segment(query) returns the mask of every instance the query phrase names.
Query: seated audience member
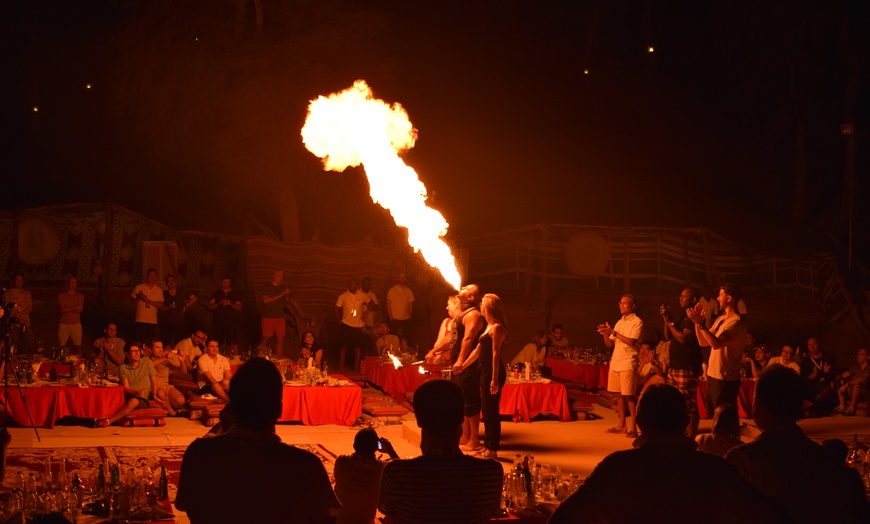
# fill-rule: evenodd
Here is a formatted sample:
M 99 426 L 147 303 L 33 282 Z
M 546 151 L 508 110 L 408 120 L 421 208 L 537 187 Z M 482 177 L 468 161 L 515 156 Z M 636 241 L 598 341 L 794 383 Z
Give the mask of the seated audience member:
M 400 350 L 401 343 L 399 337 L 390 333 L 390 329 L 388 323 L 382 322 L 375 327 L 375 345 L 378 355 L 384 355 L 388 352 L 395 354 Z
M 870 519 L 863 485 L 847 474 L 846 470 L 832 458 L 828 451 L 805 436 L 797 423 L 802 413 L 804 383 L 793 370 L 779 366 L 764 369 L 757 383 L 754 400 L 754 418 L 762 433 L 755 441 L 731 449 L 725 456 L 755 487 L 775 500 L 788 511 L 795 522 L 816 524 L 820 522 L 853 523 L 868 523 Z
M 119 367 L 120 386 L 123 386 L 126 399 L 125 405 L 109 418 L 95 421 L 96 427 L 107 427 L 121 419 L 134 410 L 149 408 L 149 398 L 154 398 L 157 390 L 155 370 L 150 360 L 142 357 L 141 347 L 134 343 L 127 346 L 124 351 L 127 355 L 127 361 Z
M 800 375 L 804 379 L 805 389 L 805 399 L 810 401 L 812 405 L 808 411 L 810 416 L 824 416 L 830 414 L 837 405 L 837 399 L 836 390 L 830 386 L 839 372 L 835 358 L 831 353 L 821 350 L 817 339 L 813 337 L 807 340 L 807 351 L 803 356 L 800 365 Z
M 228 393 L 232 376 L 230 361 L 224 356 L 219 353 L 219 346 L 218 341 L 214 339 L 210 339 L 207 343 L 206 348 L 206 353 L 197 361 L 198 377 L 198 383 L 200 388 L 196 393 L 200 395 L 211 394 L 225 401 L 230 401 Z
M 618 522 L 625 523 L 658 522 L 681 523 L 712 522 L 725 524 L 738 522 L 770 523 L 787 521 L 780 508 L 748 483 L 734 468 L 721 458 L 697 451 L 693 440 L 685 435 L 689 420 L 683 395 L 673 386 L 658 383 L 645 389 L 639 400 L 637 422 L 643 434 L 633 443 L 637 449 L 614 452 L 603 459 L 579 489 L 559 506 L 549 520 L 549 524 Z M 660 505 L 664 493 L 679 498 L 679 511 L 670 511 Z M 644 487 L 627 493 L 631 486 Z
M 181 375 L 185 378 L 190 379 L 195 379 L 196 361 L 202 356 L 207 338 L 206 333 L 201 330 L 196 330 L 191 336 L 177 343 L 174 349 L 178 356 L 180 366 L 177 374 Z
M 793 347 L 787 345 L 782 348 L 779 356 L 769 359 L 767 366 L 776 365 L 781 365 L 792 370 L 796 373 L 800 374 L 800 367 L 794 360 L 795 351 Z
M 753 378 L 757 378 L 760 373 L 767 365 L 770 359 L 769 353 L 766 345 L 756 345 L 751 356 L 745 352 L 742 358 L 744 364 L 745 376 Z
M 636 368 L 637 378 L 637 393 L 639 394 L 648 386 L 655 384 L 664 384 L 666 381 L 666 374 L 661 365 L 656 359 L 650 343 L 644 342 L 640 347 L 638 359 L 638 367 Z
M 521 363 L 530 362 L 533 368 L 537 368 L 544 365 L 547 354 L 546 344 L 547 340 L 547 335 L 545 331 L 539 329 L 535 335 L 532 342 L 526 344 L 512 360 L 510 365 L 514 365 Z
M 104 329 L 104 336 L 96 339 L 94 342 L 94 359 L 98 359 L 108 366 L 108 372 L 111 374 L 117 374 L 119 366 L 124 363 L 125 355 L 125 341 L 117 336 L 117 326 L 112 323 L 108 323 Z
M 151 343 L 151 349 L 150 360 L 155 369 L 157 389 L 156 390 L 156 398 L 162 402 L 167 412 L 170 416 L 185 415 L 177 411 L 185 405 L 186 399 L 184 395 L 177 389 L 173 386 L 169 384 L 169 376 L 172 371 L 180 368 L 180 363 L 177 356 L 174 352 L 167 352 L 164 347 L 162 341 L 155 341 Z
M 335 493 L 343 507 L 337 519 L 337 524 L 372 524 L 376 516 L 380 481 L 385 462 L 378 459 L 375 454 L 379 451 L 386 453 L 393 459 L 399 459 L 389 440 L 379 438 L 377 432 L 372 428 L 365 428 L 357 432 L 354 441 L 354 454 L 340 456 L 336 459 L 334 468 L 335 484 Z
M 547 345 L 549 354 L 558 355 L 564 350 L 567 350 L 570 346 L 570 342 L 563 334 L 563 326 L 560 324 L 554 324 L 551 331 L 551 335 L 549 337 Z
M 194 440 L 185 452 L 180 473 L 176 506 L 186 512 L 192 524 L 253 523 L 333 523 L 340 509 L 325 469 L 318 457 L 309 452 L 283 443 L 275 432 L 275 424 L 282 411 L 282 377 L 273 363 L 261 358 L 254 358 L 242 365 L 233 379 L 228 410 L 232 411 L 237 426 L 225 434 Z M 233 496 L 221 496 L 226 492 Z
M 498 513 L 503 479 L 503 468 L 496 460 L 466 456 L 458 449 L 464 418 L 464 399 L 459 386 L 446 380 L 436 379 L 425 382 L 415 392 L 413 403 L 418 425 L 421 429 L 421 456 L 413 459 L 393 461 L 385 465 L 381 481 L 378 508 L 396 524 L 480 524 L 487 523 Z
M 858 404 L 862 400 L 870 400 L 868 382 L 870 379 L 870 366 L 868 366 L 868 349 L 862 348 L 858 350 L 856 357 L 856 364 L 838 377 L 835 382 L 837 389 L 839 400 L 839 405 L 834 411 L 850 416 L 855 414 Z M 848 400 L 848 408 L 846 405 Z
M 312 364 L 317 369 L 322 369 L 323 361 L 323 350 L 316 342 L 314 334 L 312 331 L 306 331 L 302 337 L 302 341 L 299 353 L 299 360 L 304 362 L 304 366 L 307 367 L 308 359 L 313 359 Z
M 715 408 L 712 426 L 712 433 L 706 434 L 700 434 L 695 437 L 699 451 L 722 457 L 724 457 L 725 453 L 732 448 L 741 444 L 740 435 L 740 425 L 739 416 L 737 408 L 727 403 L 719 405 Z

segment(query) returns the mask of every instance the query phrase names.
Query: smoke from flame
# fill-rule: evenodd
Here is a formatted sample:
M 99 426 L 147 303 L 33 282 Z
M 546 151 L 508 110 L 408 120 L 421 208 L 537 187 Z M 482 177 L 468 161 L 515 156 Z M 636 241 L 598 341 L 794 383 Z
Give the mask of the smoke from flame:
M 364 80 L 357 80 L 352 87 L 326 97 L 320 96 L 309 104 L 308 116 L 301 132 L 304 144 L 309 151 L 323 160 L 325 170 L 340 171 L 363 164 L 370 186 L 370 194 L 374 202 L 389 210 L 396 224 L 408 229 L 409 244 L 457 290 L 461 287 L 461 279 L 449 247 L 442 239 L 449 225 L 440 213 L 426 205 L 427 191 L 414 170 L 403 162 L 398 153 L 413 147 L 416 139 L 416 133 L 403 107 L 398 102 L 391 105 L 374 97 L 371 90 Z

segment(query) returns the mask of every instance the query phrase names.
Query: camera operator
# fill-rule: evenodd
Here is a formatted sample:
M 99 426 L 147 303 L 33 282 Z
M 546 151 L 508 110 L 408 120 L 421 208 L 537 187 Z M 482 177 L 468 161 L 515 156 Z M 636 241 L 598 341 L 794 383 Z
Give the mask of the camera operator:
M 26 353 L 30 356 L 33 352 L 34 344 L 30 315 L 33 305 L 31 293 L 24 289 L 24 275 L 17 272 L 13 277 L 12 288 L 6 291 L 3 302 L 7 308 L 10 344 L 16 348 L 18 354 Z
M 372 428 L 364 428 L 358 432 L 354 440 L 354 453 L 350 455 L 342 455 L 336 459 L 334 471 L 335 479 L 335 493 L 342 505 L 336 524 L 371 524 L 375 520 L 381 475 L 385 462 L 376 458 L 376 452 L 386 453 L 392 459 L 399 458 L 390 442 L 385 438 L 379 438 L 377 432 Z

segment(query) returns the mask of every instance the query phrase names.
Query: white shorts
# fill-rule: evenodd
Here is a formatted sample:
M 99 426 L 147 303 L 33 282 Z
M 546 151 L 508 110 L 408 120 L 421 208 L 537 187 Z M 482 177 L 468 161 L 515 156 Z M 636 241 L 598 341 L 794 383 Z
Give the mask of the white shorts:
M 624 396 L 632 396 L 636 395 L 637 385 L 637 378 L 635 370 L 619 371 L 615 371 L 611 369 L 608 374 L 608 380 L 607 391 L 613 393 L 618 393 Z

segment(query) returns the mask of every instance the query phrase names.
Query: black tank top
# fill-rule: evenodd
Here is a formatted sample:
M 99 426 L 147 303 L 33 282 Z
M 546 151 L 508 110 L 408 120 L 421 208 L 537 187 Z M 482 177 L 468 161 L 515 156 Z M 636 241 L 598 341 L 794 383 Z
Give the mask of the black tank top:
M 455 324 L 456 340 L 453 349 L 453 355 L 458 356 L 462 347 L 462 342 L 465 336 L 464 317 L 472 311 L 480 311 L 475 307 L 470 307 L 458 315 L 455 320 Z M 484 329 L 481 329 L 473 338 L 470 346 L 469 353 L 477 346 L 480 336 Z

